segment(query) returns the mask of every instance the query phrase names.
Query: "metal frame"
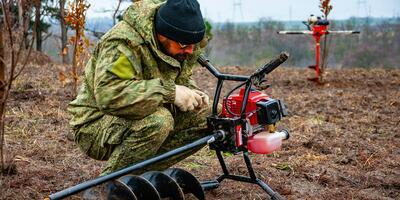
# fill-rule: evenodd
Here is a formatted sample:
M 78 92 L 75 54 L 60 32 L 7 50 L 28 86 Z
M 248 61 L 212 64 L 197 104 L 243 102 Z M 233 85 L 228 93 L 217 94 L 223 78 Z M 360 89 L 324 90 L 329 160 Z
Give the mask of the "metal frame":
M 230 174 L 228 169 L 227 168 L 221 152 L 222 151 L 217 151 L 217 157 L 220 163 L 223 172 L 224 173 L 214 180 L 201 182 L 201 184 L 204 190 L 209 190 L 213 189 L 218 188 L 220 183 L 224 180 L 227 179 L 254 184 L 256 184 L 262 188 L 271 198 L 272 199 L 286 199 L 283 197 L 278 193 L 273 190 L 270 186 L 260 179 L 256 177 L 251 161 L 249 157 L 248 152 L 243 152 L 244 161 L 245 161 L 247 169 L 248 169 L 249 177 L 245 176 Z
M 224 80 L 245 82 L 245 91 L 241 107 L 240 119 L 238 120 L 241 126 L 243 131 L 246 132 L 246 114 L 245 112 L 249 95 L 250 90 L 253 83 L 256 79 L 262 79 L 264 76 L 264 74 L 268 74 L 285 61 L 289 56 L 285 53 L 281 53 L 280 57 L 274 60 L 267 64 L 263 67 L 258 70 L 250 76 L 233 75 L 223 74 L 219 72 L 216 68 L 211 65 L 207 59 L 201 56 L 198 61 L 202 66 L 207 68 L 218 80 L 218 81 L 214 97 L 212 116 L 207 119 L 217 121 L 221 120 L 222 121 L 226 119 L 218 119 L 217 109 L 219 98 L 221 94 L 221 91 Z M 201 182 L 202 187 L 206 190 L 214 189 L 218 187 L 223 180 L 227 179 L 254 184 L 256 184 L 262 188 L 272 199 L 285 199 L 280 194 L 276 192 L 267 184 L 256 176 L 251 161 L 249 157 L 247 148 L 245 148 L 247 140 L 243 135 L 244 145 L 238 148 L 243 152 L 243 156 L 248 172 L 248 176 L 237 175 L 231 174 L 227 168 L 226 164 L 222 155 L 223 150 L 218 148 L 213 147 L 216 152 L 223 174 L 214 180 L 207 181 Z

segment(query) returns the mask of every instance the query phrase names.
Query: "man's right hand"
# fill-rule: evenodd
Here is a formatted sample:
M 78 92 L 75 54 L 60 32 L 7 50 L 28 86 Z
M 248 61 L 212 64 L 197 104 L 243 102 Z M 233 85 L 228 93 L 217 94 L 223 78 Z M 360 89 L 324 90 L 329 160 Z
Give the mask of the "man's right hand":
M 193 110 L 197 107 L 202 104 L 203 101 L 202 96 L 201 96 L 193 90 L 181 85 L 176 85 L 175 90 L 175 99 L 174 104 L 182 111 L 189 111 Z

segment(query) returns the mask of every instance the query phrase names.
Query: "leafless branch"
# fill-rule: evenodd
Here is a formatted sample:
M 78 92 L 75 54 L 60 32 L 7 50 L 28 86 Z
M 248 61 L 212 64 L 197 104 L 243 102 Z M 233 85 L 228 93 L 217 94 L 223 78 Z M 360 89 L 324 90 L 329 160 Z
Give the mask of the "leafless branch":
M 13 79 L 12 78 L 14 75 L 16 64 L 15 54 L 14 45 L 14 40 L 12 36 L 12 28 L 8 17 L 9 13 L 9 10 L 5 11 L 7 10 L 4 9 L 5 20 L 6 28 L 8 32 L 10 45 L 11 47 L 11 65 L 9 74 L 9 78 L 6 82 L 7 85 L 5 93 L 2 100 L 3 111 L 9 95 L 9 92 L 11 88 Z M 5 0 L 1 0 L 3 1 L 3 5 L 5 4 Z
M 2 58 L 0 56 L 0 62 L 4 63 L 5 65 L 6 61 Z
M 33 32 L 31 41 L 29 46 L 28 53 L 25 58 L 24 62 L 21 67 L 18 71 L 15 76 L 10 76 L 10 79 L 15 80 L 21 73 L 25 68 L 27 64 L 31 53 L 33 48 L 33 44 L 36 36 L 37 26 L 40 20 L 35 18 L 35 22 L 33 26 Z M 20 50 L 25 47 L 21 46 L 20 47 L 19 46 Z
M 113 25 L 117 24 L 116 23 L 116 16 L 119 11 L 122 0 L 118 0 L 117 8 L 115 10 L 113 14 Z
M 51 32 L 49 33 L 47 33 L 42 40 L 43 41 L 47 40 L 47 39 L 53 35 L 53 33 Z
M 11 78 L 14 80 L 21 74 L 21 73 L 25 68 L 27 64 L 31 53 L 33 48 L 33 43 L 35 39 L 35 37 L 34 35 L 29 46 L 28 54 L 27 54 L 23 64 L 19 70 L 16 74 L 16 75 Z M 36 29 L 37 23 L 35 20 L 34 28 L 34 32 L 36 32 Z
M 25 49 L 23 48 L 24 40 L 22 37 L 19 45 L 19 49 L 16 56 L 16 63 L 20 62 L 19 61 L 20 55 L 22 51 L 22 49 Z

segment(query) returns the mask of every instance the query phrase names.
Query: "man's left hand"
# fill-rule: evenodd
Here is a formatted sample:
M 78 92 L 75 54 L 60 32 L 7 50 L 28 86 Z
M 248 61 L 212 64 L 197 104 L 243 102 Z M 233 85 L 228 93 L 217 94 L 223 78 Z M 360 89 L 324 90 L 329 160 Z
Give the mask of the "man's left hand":
M 199 107 L 208 106 L 210 102 L 209 97 L 206 93 L 203 92 L 198 90 L 194 90 L 194 92 L 195 92 L 201 96 L 202 100 L 201 104 L 197 107 Z

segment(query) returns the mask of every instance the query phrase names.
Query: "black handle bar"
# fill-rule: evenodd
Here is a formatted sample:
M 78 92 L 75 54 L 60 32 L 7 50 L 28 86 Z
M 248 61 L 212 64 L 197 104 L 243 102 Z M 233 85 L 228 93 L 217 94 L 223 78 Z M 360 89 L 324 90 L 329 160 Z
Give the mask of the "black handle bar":
M 225 80 L 238 81 L 247 81 L 254 77 L 270 73 L 271 72 L 281 64 L 287 60 L 289 56 L 289 54 L 285 52 L 281 52 L 279 56 L 263 66 L 264 67 L 260 68 L 254 72 L 251 76 L 233 75 L 220 73 L 214 66 L 212 66 L 208 59 L 204 56 L 200 55 L 197 61 L 204 67 L 206 67 L 213 75 L 219 79 Z
M 201 54 L 197 60 L 201 65 L 209 70 L 216 78 L 224 80 L 239 81 L 245 81 L 249 80 L 250 77 L 248 76 L 236 75 L 224 74 L 218 71 L 209 61 L 205 56 L 202 55 Z
M 221 93 L 222 87 L 224 80 L 245 82 L 238 87 L 245 85 L 245 94 L 243 98 L 241 110 L 241 114 L 244 119 L 246 114 L 244 112 L 246 108 L 247 101 L 249 92 L 250 92 L 251 86 L 257 79 L 262 80 L 264 75 L 269 73 L 272 71 L 285 61 L 286 61 L 289 55 L 285 52 L 282 52 L 279 57 L 273 60 L 254 72 L 251 76 L 234 75 L 228 74 L 223 74 L 219 72 L 216 68 L 212 66 L 208 59 L 202 55 L 200 55 L 197 61 L 204 67 L 208 69 L 218 80 L 217 86 L 215 92 L 213 104 L 212 115 L 215 116 L 219 116 L 217 111 L 219 98 Z

